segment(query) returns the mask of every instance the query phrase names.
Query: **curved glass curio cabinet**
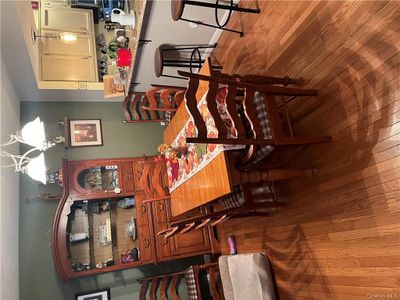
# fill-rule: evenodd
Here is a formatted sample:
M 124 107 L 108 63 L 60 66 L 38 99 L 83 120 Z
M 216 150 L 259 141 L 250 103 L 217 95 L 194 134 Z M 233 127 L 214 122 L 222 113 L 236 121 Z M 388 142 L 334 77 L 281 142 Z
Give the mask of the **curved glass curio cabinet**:
M 140 157 L 135 158 L 100 159 L 94 160 L 71 161 L 63 160 L 62 172 L 63 176 L 63 194 L 57 209 L 52 228 L 52 252 L 57 272 L 63 280 L 144 265 L 157 262 L 210 253 L 211 247 L 212 232 L 207 228 L 182 235 L 177 235 L 167 240 L 155 234 L 168 227 L 168 223 L 171 217 L 168 199 L 152 203 L 142 204 L 146 198 L 141 184 L 143 165 L 146 161 L 155 157 Z

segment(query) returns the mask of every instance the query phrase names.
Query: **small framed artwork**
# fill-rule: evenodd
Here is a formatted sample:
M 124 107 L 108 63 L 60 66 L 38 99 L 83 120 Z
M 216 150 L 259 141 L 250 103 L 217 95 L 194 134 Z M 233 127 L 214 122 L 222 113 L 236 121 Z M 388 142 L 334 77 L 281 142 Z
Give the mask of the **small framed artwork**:
M 94 291 L 80 293 L 76 293 L 75 296 L 75 300 L 110 300 L 110 288 L 105 288 L 107 289 L 102 289 Z
M 100 119 L 87 119 L 85 120 L 69 120 L 70 145 L 68 145 L 72 147 L 93 146 L 102 146 L 103 144 L 102 132 L 101 121 Z

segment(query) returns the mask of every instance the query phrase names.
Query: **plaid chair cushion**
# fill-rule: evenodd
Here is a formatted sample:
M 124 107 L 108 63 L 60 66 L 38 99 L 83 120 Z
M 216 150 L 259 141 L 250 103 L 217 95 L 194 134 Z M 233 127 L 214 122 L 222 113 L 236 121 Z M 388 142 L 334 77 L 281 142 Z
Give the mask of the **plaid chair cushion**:
M 265 105 L 264 100 L 265 95 L 264 94 L 259 92 L 255 92 L 254 99 L 255 104 L 256 108 L 257 117 L 258 117 L 260 121 L 260 125 L 262 126 L 264 137 L 266 139 L 270 139 L 272 138 L 271 129 L 270 131 L 268 116 Z M 274 150 L 274 147 L 273 147 L 269 145 L 262 145 L 257 148 L 255 156 L 253 158 L 252 163 L 255 164 L 262 160 L 264 158 Z
M 233 191 L 233 192 L 218 199 L 218 202 L 222 209 L 225 210 L 236 208 L 241 206 L 245 203 L 243 192 L 240 186 L 234 186 Z
M 239 207 L 243 205 L 245 201 L 243 193 L 241 186 L 234 186 L 233 191 L 233 192 L 218 199 L 218 202 L 222 209 L 223 210 L 227 210 Z M 266 199 L 262 197 L 265 194 L 270 193 L 272 192 L 270 186 L 266 184 L 251 188 L 251 192 L 253 197 L 254 198 L 256 202 L 258 198 L 262 198 L 262 201 L 272 201 L 272 199 Z
M 233 126 L 232 120 L 229 115 L 227 111 L 226 102 L 227 92 L 228 94 L 227 87 L 220 85 L 217 96 L 217 107 L 225 126 L 228 130 L 228 137 L 235 137 L 237 133 Z M 270 131 L 268 116 L 265 105 L 264 100 L 265 95 L 262 93 L 256 91 L 254 95 L 254 101 L 256 109 L 256 113 L 263 131 L 264 139 L 272 139 L 271 129 Z M 253 158 L 252 163 L 255 164 L 259 162 L 274 150 L 274 147 L 267 145 L 263 145 L 257 147 L 255 156 Z M 248 136 L 252 135 L 252 130 L 250 124 L 247 122 L 245 122 L 245 129 Z M 243 120 L 246 120 L 242 105 L 237 107 L 239 114 Z
M 174 114 L 175 113 L 171 111 L 167 111 L 165 112 L 158 112 L 160 118 L 166 120 L 163 122 L 161 122 L 161 125 L 165 126 L 169 124 L 171 121 Z M 169 97 L 169 101 L 171 104 L 173 100 L 174 100 L 172 95 L 170 95 Z M 161 108 L 163 105 L 162 101 L 160 98 L 159 100 L 159 104 L 158 104 Z
M 196 300 L 200 299 L 200 294 L 199 296 L 197 291 L 196 284 L 196 280 L 193 268 L 194 267 L 190 266 L 184 271 L 184 275 L 187 287 L 188 295 L 188 299 L 191 300 Z
M 192 265 L 184 271 L 184 275 L 187 287 L 188 297 L 189 300 L 212 300 L 213 298 L 210 288 L 208 272 L 204 270 L 200 271 L 196 280 L 195 273 Z M 196 283 L 198 284 L 201 292 L 199 295 L 196 287 Z

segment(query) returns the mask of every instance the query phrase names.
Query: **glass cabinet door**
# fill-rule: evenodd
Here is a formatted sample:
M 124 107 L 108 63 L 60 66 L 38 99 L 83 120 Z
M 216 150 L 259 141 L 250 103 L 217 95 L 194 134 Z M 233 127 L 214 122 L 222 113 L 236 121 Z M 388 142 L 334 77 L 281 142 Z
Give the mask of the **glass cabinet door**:
M 78 183 L 82 188 L 91 192 L 97 192 L 112 191 L 120 189 L 120 184 L 119 171 L 118 165 L 107 165 L 103 166 L 96 166 L 85 169 L 80 172 L 78 176 Z

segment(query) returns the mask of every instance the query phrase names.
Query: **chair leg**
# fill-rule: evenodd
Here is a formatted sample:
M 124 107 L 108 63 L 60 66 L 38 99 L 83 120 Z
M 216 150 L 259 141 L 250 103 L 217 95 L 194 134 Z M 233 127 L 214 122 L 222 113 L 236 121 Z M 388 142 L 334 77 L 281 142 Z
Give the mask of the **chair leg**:
M 196 227 L 195 229 L 198 230 L 204 227 L 210 223 L 211 219 L 212 218 L 208 218 L 204 220 L 197 226 Z
M 213 227 L 226 221 L 231 218 L 231 216 L 227 214 L 226 214 L 222 216 L 216 220 L 211 223 L 212 228 Z
M 190 231 L 195 227 L 196 223 L 197 222 L 194 222 L 186 224 L 184 228 L 179 232 L 179 234 L 183 234 Z
M 167 294 L 166 290 L 168 281 L 168 276 L 164 276 L 161 282 L 160 290 L 160 294 L 161 300 L 168 300 Z
M 213 297 L 214 300 L 221 300 L 221 298 L 217 288 L 216 281 L 216 272 L 217 272 L 214 267 L 210 267 L 209 272 L 210 279 L 209 282 L 211 293 Z
M 289 179 L 299 177 L 310 177 L 316 173 L 316 169 L 270 169 L 268 170 L 258 170 L 244 171 L 240 172 L 240 183 L 254 183 L 264 181 L 268 182 Z
M 176 288 L 178 276 L 176 275 L 172 277 L 169 288 L 169 291 L 173 300 L 181 300 L 176 291 Z
M 146 300 L 146 294 L 148 287 L 149 283 L 146 279 L 145 281 L 141 282 L 141 287 L 139 297 L 140 300 Z
M 151 300 L 157 300 L 157 296 L 156 294 L 158 286 L 158 281 L 159 283 L 158 279 L 153 279 L 151 282 L 150 299 Z
M 257 84 L 283 84 L 281 85 L 287 86 L 291 84 L 294 85 L 298 85 L 300 81 L 298 81 L 287 76 L 283 77 L 262 76 L 260 75 L 245 75 L 240 77 L 242 82 L 247 82 Z

